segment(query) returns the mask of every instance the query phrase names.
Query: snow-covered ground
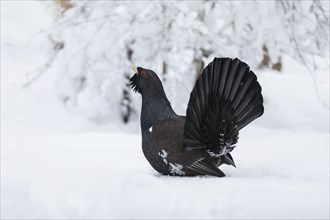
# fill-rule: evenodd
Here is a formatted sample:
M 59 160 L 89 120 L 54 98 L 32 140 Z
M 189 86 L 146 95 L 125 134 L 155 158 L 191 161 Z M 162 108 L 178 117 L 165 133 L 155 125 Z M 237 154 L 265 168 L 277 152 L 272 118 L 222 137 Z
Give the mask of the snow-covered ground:
M 204 177 L 173 177 L 161 176 L 153 170 L 143 156 L 138 126 L 110 125 L 96 125 L 86 120 L 80 113 L 67 111 L 57 98 L 53 84 L 50 80 L 56 72 L 52 72 L 38 81 L 35 86 L 23 89 L 24 74 L 37 67 L 46 60 L 47 46 L 39 47 L 42 39 L 26 44 L 50 19 L 41 3 L 23 2 L 14 5 L 9 2 L 1 2 L 1 218 L 27 218 L 32 219 L 66 218 L 74 219 L 89 218 L 93 219 L 134 218 L 224 218 L 273 219 L 278 218 L 293 219 L 329 219 L 329 110 L 317 101 L 311 77 L 305 69 L 289 58 L 284 59 L 284 72 L 259 71 L 258 75 L 265 98 L 265 115 L 241 131 L 238 147 L 232 153 L 238 168 L 223 166 L 222 170 L 228 175 L 224 178 Z M 329 69 L 316 73 L 320 98 L 329 105 Z

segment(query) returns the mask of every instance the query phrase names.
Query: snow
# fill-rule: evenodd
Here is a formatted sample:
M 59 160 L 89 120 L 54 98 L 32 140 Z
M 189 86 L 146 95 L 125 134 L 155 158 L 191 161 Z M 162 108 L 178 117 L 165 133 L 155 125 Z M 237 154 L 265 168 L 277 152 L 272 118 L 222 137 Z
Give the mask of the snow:
M 1 214 L 3 218 L 122 218 L 252 218 L 327 218 L 329 201 L 329 141 L 327 133 L 309 132 L 302 132 L 268 129 L 257 126 L 250 126 L 241 134 L 239 144 L 233 153 L 237 169 L 223 165 L 222 169 L 228 176 L 224 178 L 204 177 L 186 178 L 161 176 L 154 171 L 143 156 L 140 145 L 141 140 L 139 135 L 88 131 L 76 133 L 58 132 L 40 125 L 33 126 L 29 125 L 11 124 L 5 121 L 2 132 L 1 167 L 2 180 L 1 185 Z
M 237 167 L 224 166 L 220 168 L 227 174 L 226 178 L 206 177 L 174 177 L 162 176 L 152 169 L 142 153 L 138 121 L 132 122 L 132 125 L 112 124 L 104 124 L 98 125 L 85 119 L 83 113 L 67 109 L 58 98 L 54 88 L 55 71 L 47 73 L 31 88 L 22 88 L 25 73 L 38 67 L 45 61 L 47 50 L 46 44 L 37 44 L 35 40 L 26 44 L 51 18 L 42 13 L 45 6 L 37 2 L 21 2 L 17 4 L 1 0 L 1 219 L 49 219 L 60 218 L 69 219 L 170 218 L 258 219 L 280 218 L 291 219 L 329 219 L 329 110 L 317 100 L 315 90 L 309 73 L 293 60 L 288 57 L 284 58 L 284 72 L 280 73 L 267 70 L 257 72 L 265 99 L 265 114 L 240 132 L 240 139 L 232 154 Z M 315 73 L 320 99 L 329 106 L 329 69 Z M 42 42 L 46 39 L 37 39 Z

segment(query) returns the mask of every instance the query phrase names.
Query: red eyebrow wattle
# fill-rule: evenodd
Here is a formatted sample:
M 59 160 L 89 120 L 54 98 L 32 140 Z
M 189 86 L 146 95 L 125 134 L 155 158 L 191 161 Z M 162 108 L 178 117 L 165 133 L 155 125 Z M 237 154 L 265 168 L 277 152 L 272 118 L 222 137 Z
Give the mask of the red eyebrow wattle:
M 142 70 L 141 73 L 141 75 L 145 78 L 147 78 L 147 75 L 146 71 Z

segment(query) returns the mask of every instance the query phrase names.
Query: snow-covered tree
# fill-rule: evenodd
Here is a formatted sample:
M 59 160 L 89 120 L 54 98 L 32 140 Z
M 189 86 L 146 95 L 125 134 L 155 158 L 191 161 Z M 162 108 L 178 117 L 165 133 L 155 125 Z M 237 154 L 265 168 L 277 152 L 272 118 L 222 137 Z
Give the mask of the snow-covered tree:
M 329 66 L 329 5 L 325 2 L 315 0 L 311 1 L 201 1 L 194 2 L 186 1 L 152 1 L 148 2 L 132 1 L 71 1 L 70 6 L 56 21 L 53 26 L 43 32 L 48 35 L 55 47 L 47 67 L 31 76 L 33 80 L 48 68 L 57 68 L 60 97 L 68 107 L 81 110 L 98 122 L 112 121 L 125 123 L 138 118 L 137 115 L 140 97 L 133 95 L 128 85 L 131 65 L 135 65 L 152 69 L 159 74 L 164 83 L 165 89 L 173 106 L 179 113 L 184 114 L 189 95 L 195 81 L 203 67 L 216 56 L 221 57 L 237 57 L 247 62 L 253 68 L 267 67 L 281 70 L 281 57 L 285 54 L 291 56 L 303 64 L 312 72 L 316 67 L 314 60 L 323 59 Z

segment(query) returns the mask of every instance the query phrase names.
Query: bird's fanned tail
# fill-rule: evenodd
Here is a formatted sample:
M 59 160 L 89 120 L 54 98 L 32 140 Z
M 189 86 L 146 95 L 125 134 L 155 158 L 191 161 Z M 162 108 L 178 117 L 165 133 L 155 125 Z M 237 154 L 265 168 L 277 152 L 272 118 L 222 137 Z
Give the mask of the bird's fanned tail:
M 209 153 L 212 158 L 219 158 L 219 164 L 223 163 L 235 166 L 232 156 L 230 154 L 238 140 L 238 131 L 263 114 L 263 98 L 261 93 L 261 89 L 256 76 L 250 69 L 248 65 L 238 59 L 222 58 L 215 58 L 203 71 L 200 77 L 196 82 L 195 86 L 190 95 L 190 99 L 188 105 L 183 138 L 183 151 L 203 149 Z

